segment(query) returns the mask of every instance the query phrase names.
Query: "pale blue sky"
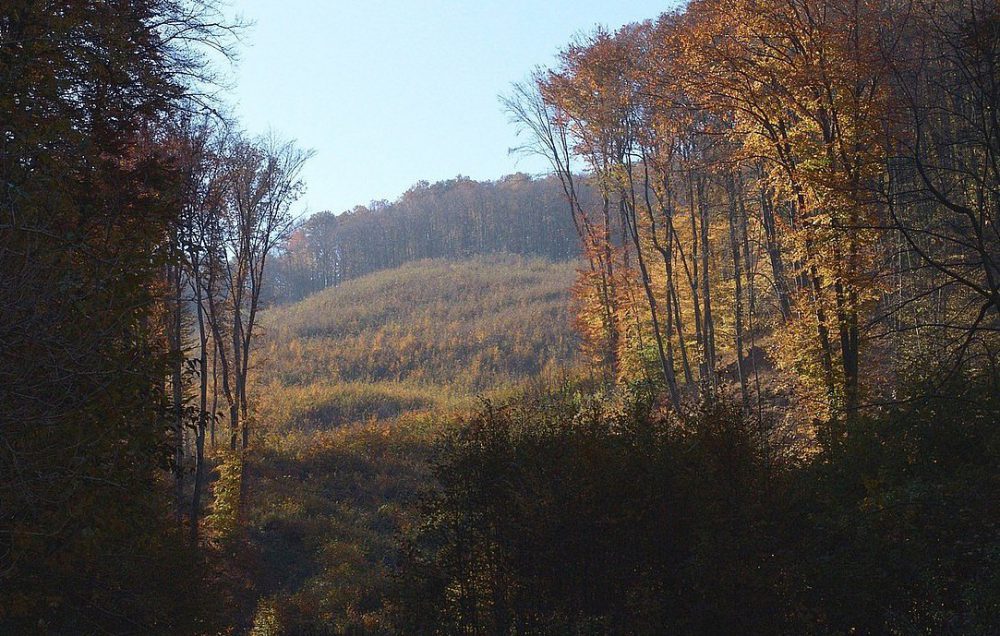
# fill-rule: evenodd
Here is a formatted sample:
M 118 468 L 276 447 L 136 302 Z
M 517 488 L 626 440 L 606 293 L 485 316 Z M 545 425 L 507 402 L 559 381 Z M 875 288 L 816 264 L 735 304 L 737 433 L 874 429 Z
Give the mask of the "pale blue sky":
M 256 24 L 246 36 L 231 101 L 244 127 L 253 133 L 271 129 L 318 152 L 304 173 L 310 189 L 301 206 L 311 213 L 326 210 L 337 212 L 378 199 L 394 200 L 417 180 L 437 181 L 461 174 L 478 179 L 493 179 L 518 170 L 537 173 L 545 168 L 541 162 L 508 155 L 508 149 L 518 143 L 496 96 L 527 76 L 534 66 L 552 64 L 559 49 L 575 35 L 601 24 L 614 29 L 626 23 L 654 17 L 674 5 L 672 0 L 287 0 L 232 0 L 232 8 Z

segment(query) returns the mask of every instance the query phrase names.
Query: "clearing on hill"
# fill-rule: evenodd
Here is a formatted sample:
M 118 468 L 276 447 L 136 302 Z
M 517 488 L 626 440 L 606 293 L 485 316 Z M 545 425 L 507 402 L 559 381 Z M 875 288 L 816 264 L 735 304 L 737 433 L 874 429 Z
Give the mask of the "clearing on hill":
M 270 424 L 279 428 L 317 429 L 373 417 L 383 418 L 452 404 L 478 394 L 538 378 L 558 376 L 577 363 L 578 340 L 572 329 L 569 289 L 575 277 L 576 263 L 496 256 L 462 260 L 423 260 L 358 278 L 315 294 L 295 304 L 273 308 L 263 315 L 264 333 L 257 382 L 262 383 Z

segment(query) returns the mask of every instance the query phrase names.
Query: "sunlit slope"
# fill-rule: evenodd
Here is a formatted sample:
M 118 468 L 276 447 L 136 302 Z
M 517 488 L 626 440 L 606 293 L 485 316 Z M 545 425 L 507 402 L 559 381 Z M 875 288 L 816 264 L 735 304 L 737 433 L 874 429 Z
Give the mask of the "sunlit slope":
M 290 400 L 314 405 L 306 417 L 314 425 L 430 408 L 447 399 L 458 398 L 561 371 L 575 362 L 577 344 L 570 318 L 569 293 L 576 265 L 510 257 L 492 257 L 459 261 L 425 260 L 372 274 L 323 291 L 297 303 L 265 312 L 258 370 L 260 382 L 282 392 Z M 279 421 L 293 416 L 268 409 Z

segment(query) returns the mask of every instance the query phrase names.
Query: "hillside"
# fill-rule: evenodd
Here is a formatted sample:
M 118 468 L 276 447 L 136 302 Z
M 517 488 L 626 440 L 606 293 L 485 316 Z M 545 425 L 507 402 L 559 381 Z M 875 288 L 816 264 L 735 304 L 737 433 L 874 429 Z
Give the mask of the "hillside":
M 477 181 L 464 177 L 434 183 L 418 182 L 394 202 L 379 201 L 338 214 L 324 212 L 312 215 L 295 230 L 269 265 L 268 280 L 273 300 L 282 303 L 298 301 L 318 291 L 370 273 L 429 258 L 464 259 L 477 256 L 507 254 L 561 261 L 576 258 L 580 253 L 578 236 L 559 180 L 554 177 L 534 178 L 520 172 L 494 181 Z M 581 179 L 579 196 L 589 199 L 596 195 Z
M 450 428 L 480 393 L 494 393 L 539 377 L 553 379 L 575 365 L 577 345 L 570 318 L 569 293 L 576 265 L 510 256 L 492 256 L 460 261 L 424 260 L 358 278 L 320 292 L 296 304 L 273 308 L 265 313 L 258 368 L 256 413 L 268 437 L 246 467 L 252 499 L 245 513 L 246 539 L 254 558 L 245 575 L 255 583 L 259 604 L 246 610 L 258 628 L 276 620 L 290 633 L 342 633 L 353 629 L 382 634 L 401 594 L 395 572 L 401 559 L 400 532 L 419 521 L 419 497 L 431 480 L 430 464 L 441 433 Z
M 405 411 L 423 410 L 540 376 L 552 376 L 574 363 L 578 341 L 572 330 L 568 291 L 574 277 L 575 265 L 502 255 L 459 261 L 423 260 L 351 280 L 294 304 L 269 310 L 262 318 L 265 337 L 261 345 L 258 382 L 267 386 L 264 395 L 282 394 L 283 400 L 265 399 L 266 419 L 279 428 L 294 421 L 297 428 L 320 428 L 370 417 L 391 417 Z
M 688 2 L 468 3 L 448 13 L 426 2 L 3 1 L 0 16 L 0 635 L 385 636 L 1000 634 L 1000 0 L 692 0 Z

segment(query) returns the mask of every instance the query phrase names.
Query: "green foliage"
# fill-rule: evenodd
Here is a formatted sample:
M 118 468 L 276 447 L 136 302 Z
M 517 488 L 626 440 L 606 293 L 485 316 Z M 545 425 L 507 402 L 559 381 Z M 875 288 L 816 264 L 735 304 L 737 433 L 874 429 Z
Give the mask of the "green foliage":
M 219 453 L 221 460 L 217 468 L 218 477 L 213 486 L 214 499 L 210 513 L 206 519 L 207 524 L 211 527 L 217 540 L 225 544 L 231 544 L 237 537 L 239 529 L 239 523 L 241 499 L 241 488 L 244 460 L 243 454 L 235 451 Z

